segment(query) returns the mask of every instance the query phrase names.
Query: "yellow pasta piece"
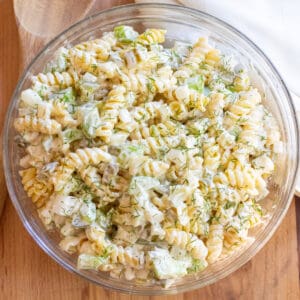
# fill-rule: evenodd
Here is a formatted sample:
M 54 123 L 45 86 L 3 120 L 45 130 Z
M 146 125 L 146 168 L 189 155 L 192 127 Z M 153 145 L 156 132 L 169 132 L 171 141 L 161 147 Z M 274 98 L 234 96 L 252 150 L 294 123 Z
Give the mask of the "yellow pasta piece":
M 27 116 L 15 119 L 14 126 L 17 131 L 22 132 L 26 131 L 33 132 L 37 132 L 45 134 L 56 134 L 60 132 L 61 132 L 61 126 L 57 121 L 50 119 L 42 119 L 35 117 Z
M 145 32 L 138 36 L 138 37 L 136 40 L 137 42 L 142 44 L 144 45 L 148 45 L 156 43 L 163 43 L 165 40 L 165 36 L 166 30 L 158 29 L 147 29 Z
M 223 232 L 223 226 L 220 224 L 211 224 L 209 228 L 209 233 L 206 245 L 208 249 L 208 255 L 207 260 L 210 264 L 211 263 L 215 262 L 220 256 L 222 252 L 223 248 L 223 238 L 224 240 Z
M 174 74 L 177 78 L 187 78 L 191 76 L 194 72 L 198 70 L 200 64 L 204 61 L 207 54 L 211 49 L 206 38 L 199 38 L 197 42 L 193 45 L 192 49 L 189 55 L 184 61 L 183 63 Z
M 143 253 L 139 253 L 137 254 L 130 248 L 125 248 L 121 246 L 117 246 L 112 244 L 109 249 L 109 258 L 110 262 L 115 264 L 117 263 L 121 264 L 125 266 L 130 266 L 134 268 L 138 268 L 140 267 L 142 262 L 143 262 Z
M 129 163 L 129 174 L 133 176 L 138 175 L 150 176 L 159 177 L 164 175 L 167 171 L 169 167 L 169 164 L 162 161 L 156 160 L 151 159 L 146 157 L 139 157 L 135 158 L 132 158 Z
M 79 70 L 80 71 L 94 73 L 92 72 L 97 71 L 97 61 L 93 54 L 89 52 L 85 51 L 82 51 L 75 48 L 74 48 L 69 51 L 70 60 L 71 64 L 75 70 Z
M 96 130 L 96 136 L 98 136 L 102 138 L 105 142 L 109 142 L 115 125 L 117 122 L 117 118 L 119 114 L 119 110 L 124 107 L 125 107 L 126 103 L 126 100 L 124 96 L 125 92 L 125 90 L 123 86 L 117 86 L 116 88 L 111 91 L 108 95 L 108 97 L 101 111 L 101 115 L 103 124 L 99 126 Z
M 85 167 L 91 164 L 96 165 L 103 161 L 107 162 L 111 161 L 112 157 L 110 154 L 104 151 L 99 148 L 82 148 L 84 149 L 79 149 L 75 152 L 71 152 L 64 158 L 63 158 L 61 163 L 56 170 L 54 176 L 52 177 L 52 181 L 55 187 L 55 191 L 60 191 L 64 186 L 72 174 L 76 169 L 80 170 Z
M 198 239 L 197 236 L 186 232 L 175 229 L 170 228 L 165 230 L 166 234 L 165 238 L 168 243 L 172 245 L 175 245 L 190 252 L 194 259 L 205 259 L 207 255 L 208 251 L 205 245 L 202 240 Z
M 74 83 L 78 81 L 78 76 L 76 72 L 71 70 L 67 72 L 60 72 L 62 73 L 57 72 L 51 73 L 50 72 L 45 74 L 41 73 L 36 76 L 33 76 L 32 79 L 33 83 L 39 82 L 49 86 L 58 86 L 62 88 L 65 88 L 70 86 L 74 86 L 76 84 Z
M 117 41 L 113 33 L 106 33 L 102 38 L 89 41 L 81 43 L 75 46 L 74 48 L 83 51 L 87 51 L 94 52 L 97 59 L 101 60 L 106 61 L 109 55 L 109 53 L 112 47 L 115 46 Z
M 36 177 L 37 173 L 36 168 L 30 168 L 28 169 L 22 170 L 20 171 L 20 175 L 22 179 L 22 183 L 27 194 L 37 206 L 37 207 L 41 207 L 48 199 L 53 190 L 53 187 L 51 183 L 46 183 L 37 179 Z

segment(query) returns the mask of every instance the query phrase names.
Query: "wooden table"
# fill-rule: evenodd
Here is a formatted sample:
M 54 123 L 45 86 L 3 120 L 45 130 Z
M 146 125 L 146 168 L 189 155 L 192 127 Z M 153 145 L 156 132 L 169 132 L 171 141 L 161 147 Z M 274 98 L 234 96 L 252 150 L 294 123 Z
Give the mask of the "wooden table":
M 300 214 L 300 206 L 298 200 L 298 208 L 294 200 L 281 225 L 267 245 L 249 262 L 233 274 L 215 284 L 209 286 L 202 289 L 174 296 L 164 297 L 143 297 L 124 295 L 108 291 L 87 282 L 63 269 L 42 251 L 25 230 L 18 217 L 8 197 L 4 185 L 0 187 L 3 197 L 7 198 L 4 212 L 0 222 L 0 300 L 15 300 L 24 299 L 28 300 L 45 299 L 65 300 L 90 299 L 112 299 L 116 300 L 143 299 L 168 299 L 172 300 L 213 299 L 271 299 L 289 299 L 293 300 L 300 299 L 299 284 L 299 256 L 297 252 L 297 232 L 299 239 L 299 221 L 297 231 L 296 210 L 298 210 L 298 222 Z M 3 118 L 13 90 L 22 69 L 22 65 L 37 52 L 45 41 L 26 36 L 19 27 L 20 36 L 19 36 L 11 0 L 0 0 L 0 124 L 3 125 Z M 94 1 L 94 8 L 102 9 L 131 1 Z M 71 9 L 68 13 L 73 13 Z

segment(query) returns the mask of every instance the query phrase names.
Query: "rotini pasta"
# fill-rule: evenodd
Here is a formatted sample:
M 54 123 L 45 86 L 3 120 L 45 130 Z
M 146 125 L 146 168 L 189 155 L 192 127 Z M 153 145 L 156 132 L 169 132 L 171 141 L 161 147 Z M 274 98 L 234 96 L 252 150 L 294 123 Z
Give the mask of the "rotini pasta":
M 73 70 L 69 70 L 68 72 L 56 72 L 50 73 L 50 72 L 45 74 L 41 73 L 36 76 L 33 76 L 32 79 L 33 83 L 39 82 L 44 84 L 48 86 L 57 86 L 62 88 L 66 88 L 67 87 L 72 86 L 78 81 L 79 77 L 77 73 Z
M 238 70 L 234 58 L 211 46 L 206 38 L 200 38 L 192 45 L 176 41 L 172 49 L 159 45 L 165 41 L 166 30 L 153 28 L 140 34 L 131 27 L 121 25 L 97 39 L 82 42 L 72 47 L 59 49 L 43 72 L 32 77 L 32 86 L 21 93 L 18 114 L 14 123 L 21 149 L 20 174 L 24 190 L 38 208 L 38 214 L 47 229 L 57 229 L 62 237 L 59 247 L 70 254 L 78 253 L 78 268 L 109 272 L 112 277 L 147 282 L 169 283 L 186 275 L 198 272 L 220 260 L 236 253 L 244 245 L 251 242 L 251 229 L 265 221 L 261 201 L 268 193 L 268 179 L 276 169 L 276 156 L 281 153 L 282 144 L 277 122 L 264 106 L 259 91 L 252 85 L 246 70 Z
M 102 61 L 106 61 L 108 57 L 112 47 L 116 45 L 117 41 L 117 40 L 114 35 L 115 34 L 107 33 L 102 38 L 85 42 L 82 43 L 75 46 L 74 48 L 82 51 L 95 53 L 95 57 L 100 60 Z
M 223 231 L 223 226 L 220 224 L 211 224 L 209 228 L 209 233 L 206 245 L 207 245 L 208 251 L 208 255 L 207 259 L 209 263 L 212 263 L 218 259 L 222 252 L 223 248 L 223 240 L 224 236 Z
M 120 263 L 121 264 L 125 266 L 129 266 L 135 268 L 140 268 L 143 264 L 143 254 L 136 251 L 135 252 L 133 248 L 124 248 L 120 246 L 112 245 L 109 251 L 109 259 L 111 263 L 116 264 Z
M 79 149 L 75 152 L 70 152 L 61 162 L 61 163 L 57 168 L 53 176 L 52 181 L 55 186 L 55 190 L 58 191 L 62 189 L 66 182 L 72 174 L 76 169 L 80 170 L 85 167 L 86 167 L 90 164 L 96 165 L 103 161 L 110 161 L 111 159 L 110 154 L 105 152 L 99 148 L 85 148 L 83 149 Z
M 168 243 L 172 245 L 175 245 L 188 251 L 191 252 L 192 257 L 196 259 L 205 259 L 207 255 L 207 249 L 205 245 L 202 240 L 199 239 L 194 235 L 175 229 L 166 229 L 166 234 L 165 238 Z
M 70 60 L 71 64 L 75 70 L 77 70 L 80 72 L 88 72 L 92 73 L 97 70 L 97 61 L 94 55 L 89 52 L 80 50 L 75 48 L 74 48 L 69 51 Z
M 27 116 L 24 117 L 15 119 L 14 125 L 16 130 L 20 132 L 28 131 L 31 132 L 38 132 L 44 134 L 56 134 L 60 132 L 61 130 L 61 126 L 57 121 L 50 119 L 43 119 L 35 117 Z
M 137 42 L 146 45 L 152 44 L 163 43 L 165 40 L 165 35 L 166 31 L 165 30 L 157 29 L 147 29 L 146 31 L 137 37 Z
M 103 125 L 100 125 L 96 130 L 96 136 L 98 136 L 102 138 L 105 142 L 109 142 L 110 138 L 111 138 L 112 132 L 116 122 L 117 122 L 117 118 L 119 113 L 119 110 L 125 106 L 126 102 L 124 95 L 125 91 L 125 90 L 122 86 L 118 86 L 110 92 L 106 101 L 103 106 L 102 110 L 102 114 L 101 114 Z
M 20 174 L 22 178 L 22 183 L 24 187 L 24 189 L 27 193 L 29 197 L 31 197 L 33 202 L 39 207 L 43 205 L 48 199 L 48 198 L 51 194 L 53 189 L 53 186 L 45 183 L 46 182 L 41 181 L 36 178 L 37 173 L 35 168 L 31 168 L 20 171 Z

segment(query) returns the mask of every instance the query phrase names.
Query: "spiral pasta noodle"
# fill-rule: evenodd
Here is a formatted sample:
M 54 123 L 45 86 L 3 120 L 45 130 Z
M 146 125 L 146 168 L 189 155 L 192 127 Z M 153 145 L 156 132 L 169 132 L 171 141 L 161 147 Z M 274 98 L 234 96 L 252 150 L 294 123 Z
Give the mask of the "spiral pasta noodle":
M 79 170 L 91 164 L 96 165 L 103 161 L 110 161 L 111 157 L 109 153 L 107 153 L 102 150 L 98 148 L 86 148 L 82 149 L 79 149 L 75 152 L 71 152 L 63 159 L 61 163 L 58 167 L 52 179 L 53 183 L 55 186 L 55 190 L 58 191 L 64 186 L 66 182 L 75 170 L 77 169 Z
M 64 88 L 71 86 L 73 86 L 78 79 L 79 78 L 77 73 L 72 70 L 71 70 L 67 72 L 58 72 L 50 73 L 50 72 L 45 74 L 41 73 L 36 76 L 32 76 L 32 80 L 34 83 L 39 82 L 49 86 L 58 86 Z
M 75 48 L 70 50 L 69 54 L 70 56 L 70 60 L 71 64 L 76 71 L 77 69 L 81 71 L 89 72 L 93 73 L 94 70 L 97 69 L 97 61 L 93 54 L 92 54 L 88 52 L 84 51 Z
M 119 113 L 119 109 L 125 106 L 126 102 L 124 96 L 125 90 L 122 86 L 118 86 L 109 93 L 108 98 L 105 103 L 103 107 L 102 114 L 101 118 L 102 116 L 103 125 L 101 125 L 97 128 L 96 132 L 96 136 L 100 136 L 104 141 L 108 142 L 111 136 L 114 127 L 117 121 L 117 117 Z
M 140 261 L 144 258 L 140 255 L 142 254 L 137 255 L 129 248 L 124 248 L 120 246 L 118 247 L 114 245 L 112 245 L 110 250 L 110 254 L 109 256 L 110 262 L 115 264 L 117 263 L 121 263 L 122 265 L 129 266 L 136 268 L 140 267 Z
M 180 144 L 180 137 L 178 136 L 169 136 L 167 137 L 150 137 L 136 141 L 134 139 L 132 142 L 133 145 L 138 144 L 143 146 L 145 153 L 145 154 L 157 156 L 160 152 L 165 152 L 174 147 L 174 148 Z
M 46 184 L 42 181 L 38 181 L 36 177 L 36 169 L 34 168 L 31 168 L 20 171 L 20 174 L 22 178 L 22 183 L 24 187 L 24 189 L 27 193 L 29 197 L 31 197 L 33 202 L 39 207 L 43 205 L 52 192 L 53 188 L 51 184 Z
M 163 119 L 166 117 L 170 116 L 170 111 L 168 107 L 164 103 L 158 102 L 147 102 L 149 103 L 145 103 L 143 106 L 135 107 L 134 107 L 132 111 L 132 115 L 133 119 L 139 123 L 148 121 L 152 119 L 158 118 Z
M 146 31 L 137 38 L 137 42 L 146 45 L 159 43 L 163 43 L 165 40 L 165 35 L 166 31 L 165 30 L 157 29 L 147 29 Z
M 92 190 L 97 196 L 103 197 L 104 195 L 104 193 L 102 189 L 101 188 L 101 178 L 99 174 L 97 172 L 97 168 L 90 166 L 86 167 L 88 168 L 83 168 L 79 170 L 80 175 L 83 180 Z
M 133 159 L 129 164 L 129 173 L 132 175 L 136 175 L 136 174 L 140 175 L 151 176 L 156 176 L 160 177 L 166 173 L 169 167 L 167 163 L 156 160 L 151 159 L 144 157 L 142 157 L 137 159 Z
M 208 255 L 207 259 L 209 263 L 212 263 L 217 260 L 222 253 L 223 247 L 223 226 L 220 224 L 211 224 L 209 228 L 209 232 L 208 239 L 206 244 L 208 249 Z
M 55 120 L 49 119 L 42 119 L 34 117 L 28 116 L 26 116 L 21 118 L 17 118 L 14 123 L 15 129 L 20 132 L 25 131 L 39 132 L 45 134 L 56 134 L 60 132 L 61 130 L 61 125 L 57 122 Z
M 199 259 L 205 259 L 207 255 L 207 249 L 203 242 L 194 235 L 188 233 L 184 231 L 182 231 L 175 229 L 167 229 L 166 232 L 166 239 L 170 244 L 178 246 L 182 248 L 186 248 L 191 254 L 194 258 Z
M 107 33 L 109 34 L 105 34 L 102 38 L 85 42 L 79 44 L 74 47 L 74 48 L 82 51 L 86 51 L 90 52 L 95 53 L 96 58 L 102 60 L 102 61 L 106 61 L 109 55 L 109 53 L 112 47 L 115 46 L 117 41 L 113 34 Z
M 63 126 L 66 127 L 70 126 L 71 127 L 75 127 L 77 124 L 78 126 L 78 120 L 75 119 L 69 112 L 66 104 L 59 101 L 53 101 L 51 110 L 51 114 L 55 120 Z

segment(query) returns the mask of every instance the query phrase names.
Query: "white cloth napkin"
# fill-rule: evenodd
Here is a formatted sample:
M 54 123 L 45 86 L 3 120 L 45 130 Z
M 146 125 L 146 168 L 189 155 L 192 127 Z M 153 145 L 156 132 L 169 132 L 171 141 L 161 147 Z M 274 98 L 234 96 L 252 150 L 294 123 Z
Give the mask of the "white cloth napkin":
M 160 3 L 180 4 L 195 8 L 212 15 L 230 24 L 241 31 L 247 36 L 263 50 L 271 60 L 285 81 L 292 95 L 297 112 L 299 123 L 300 125 L 300 26 L 300 0 L 290 0 L 286 1 L 278 0 L 253 0 L 249 1 L 235 0 L 164 0 Z M 300 197 L 300 173 L 296 189 L 296 194 Z M 136 2 L 143 3 L 153 3 L 153 0 L 136 0 Z

